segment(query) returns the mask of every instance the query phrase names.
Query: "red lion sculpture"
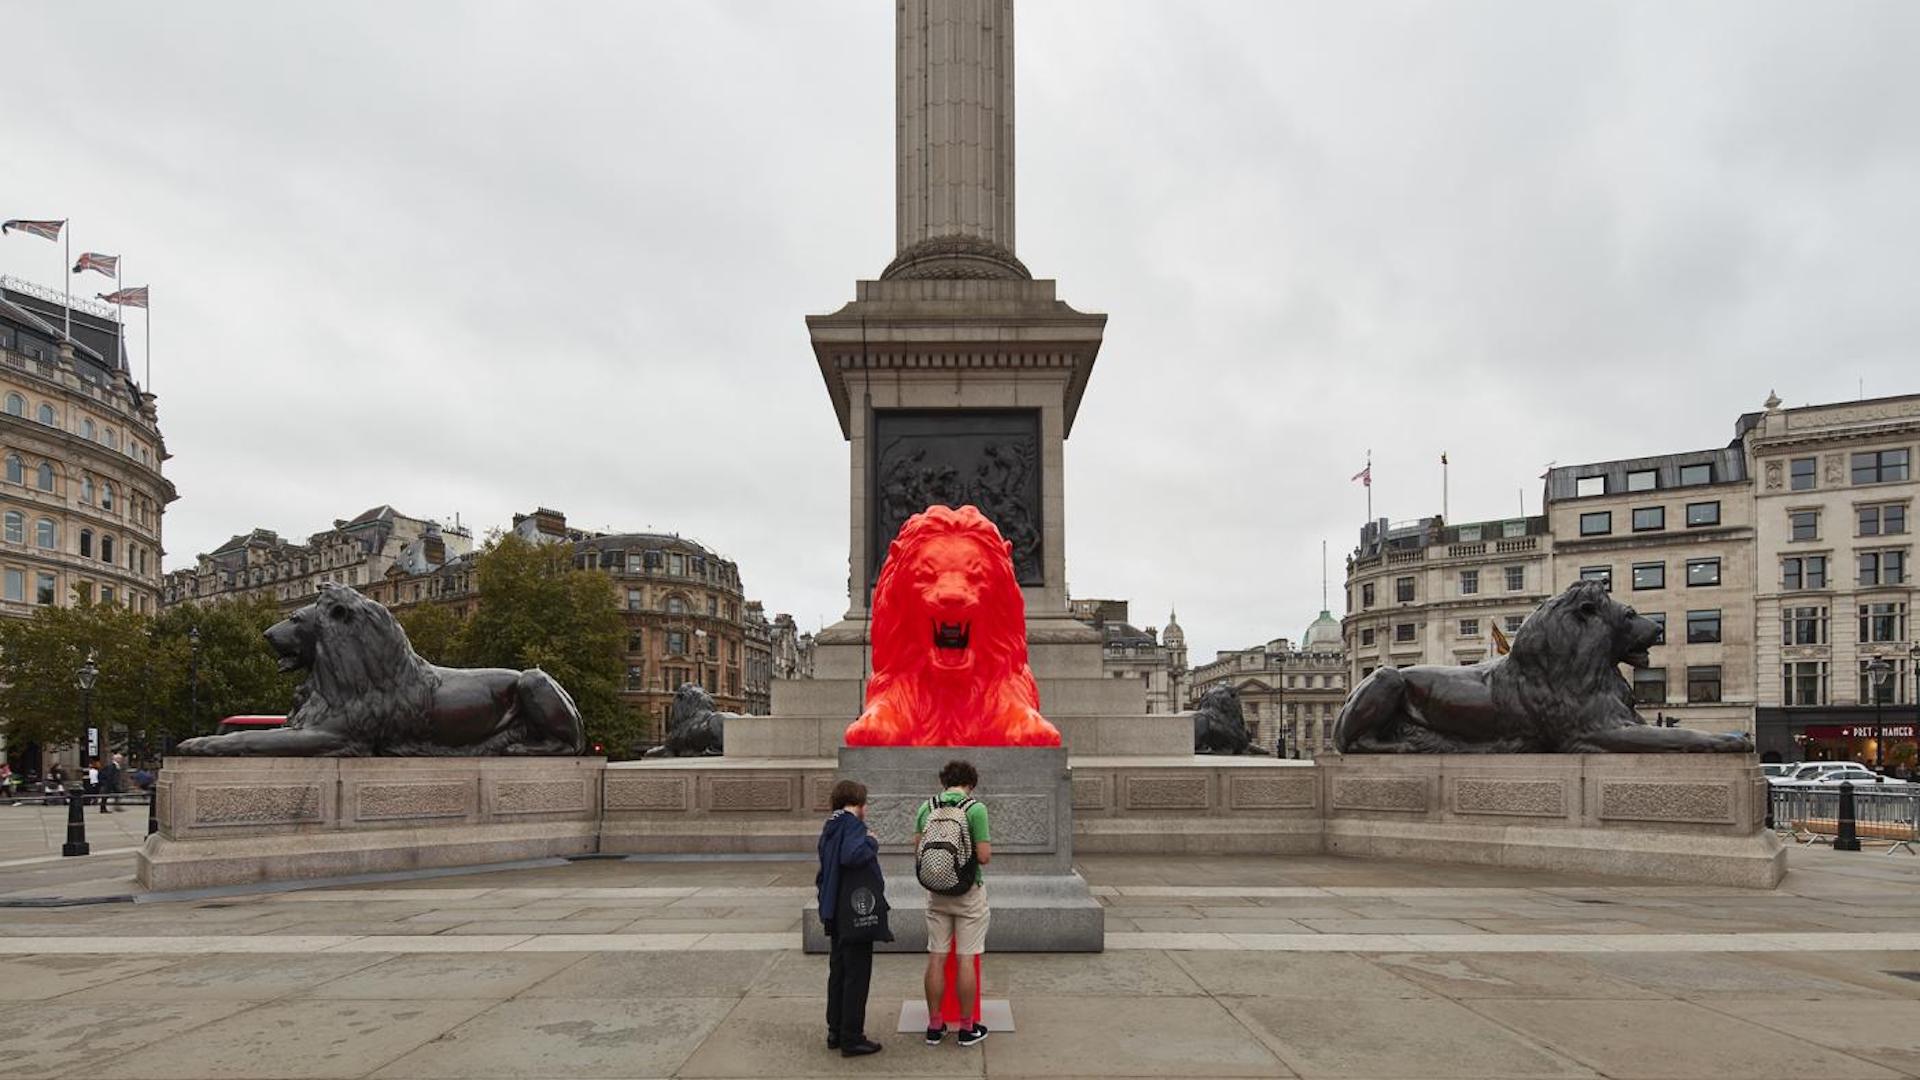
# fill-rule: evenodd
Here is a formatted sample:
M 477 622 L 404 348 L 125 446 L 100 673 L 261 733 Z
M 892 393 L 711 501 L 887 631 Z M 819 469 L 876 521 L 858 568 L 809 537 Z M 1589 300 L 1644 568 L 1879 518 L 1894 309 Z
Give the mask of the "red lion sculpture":
M 1061 734 L 1038 710 L 1038 690 L 1029 664 L 1023 597 L 1012 567 L 1011 545 L 977 508 L 935 506 L 905 522 L 891 545 L 873 597 L 871 628 L 874 671 L 861 717 L 845 731 L 849 746 L 1060 746 Z

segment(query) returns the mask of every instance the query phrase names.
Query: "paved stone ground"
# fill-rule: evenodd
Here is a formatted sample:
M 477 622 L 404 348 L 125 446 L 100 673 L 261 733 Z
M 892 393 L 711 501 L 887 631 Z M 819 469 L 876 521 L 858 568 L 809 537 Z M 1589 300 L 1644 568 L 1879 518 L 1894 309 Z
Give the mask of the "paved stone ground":
M 887 1051 L 850 1063 L 821 1046 L 825 960 L 798 952 L 798 909 L 810 890 L 812 866 L 793 862 L 595 862 L 379 884 L 179 901 L 0 910 L 0 1076 L 138 1078 L 394 1077 L 1151 1076 L 1778 1078 L 1920 1077 L 1920 858 L 1796 850 L 1793 874 L 1777 893 L 1649 885 L 1524 872 L 1324 858 L 1084 859 L 1081 867 L 1109 909 L 1108 953 L 989 956 L 986 993 L 1011 998 L 1018 1027 L 969 1050 L 885 1034 L 902 1001 L 917 993 L 918 957 L 879 957 L 870 1015 Z M 109 856 L 76 882 L 128 884 Z M 17 887 L 29 867 L 0 868 L 0 893 Z

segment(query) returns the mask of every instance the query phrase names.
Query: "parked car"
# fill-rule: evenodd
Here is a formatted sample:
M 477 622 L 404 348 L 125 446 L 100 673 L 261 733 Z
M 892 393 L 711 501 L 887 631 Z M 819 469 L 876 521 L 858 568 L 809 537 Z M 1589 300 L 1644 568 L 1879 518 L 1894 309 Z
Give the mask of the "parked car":
M 1886 777 L 1862 766 L 1849 764 L 1839 768 L 1827 770 L 1812 778 L 1798 782 L 1798 784 L 1823 788 L 1834 787 L 1844 782 L 1857 786 L 1872 785 L 1883 788 L 1892 787 L 1905 788 L 1911 786 L 1907 782 Z
M 1848 768 L 1865 768 L 1851 762 L 1816 762 L 1803 764 L 1791 774 L 1790 779 L 1795 782 L 1804 782 L 1813 780 L 1827 772 Z
M 1763 774 L 1769 783 L 1778 783 L 1790 780 L 1795 772 L 1802 767 L 1804 763 L 1798 762 L 1789 762 L 1785 763 L 1761 763 Z

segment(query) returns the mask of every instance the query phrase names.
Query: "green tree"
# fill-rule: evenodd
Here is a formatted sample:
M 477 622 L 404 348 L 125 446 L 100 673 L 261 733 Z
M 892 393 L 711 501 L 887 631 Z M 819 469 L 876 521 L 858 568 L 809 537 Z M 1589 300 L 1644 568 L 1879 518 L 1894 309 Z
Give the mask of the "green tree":
M 625 631 L 610 575 L 573 566 L 571 545 L 536 545 L 512 533 L 491 535 L 474 562 L 479 608 L 460 634 L 457 651 L 467 664 L 522 669 L 539 666 L 567 689 L 582 713 L 590 741 L 621 757 L 639 735 L 640 725 L 620 699 Z
M 154 637 L 165 644 L 169 655 L 175 659 L 170 682 L 164 687 L 169 719 L 165 730 L 174 739 L 213 733 L 220 719 L 234 715 L 275 715 L 288 713 L 299 676 L 280 673 L 277 658 L 263 638 L 264 631 L 283 617 L 282 609 L 270 598 L 258 596 L 213 604 L 185 603 L 165 609 L 154 619 Z M 191 665 L 190 633 L 199 630 L 198 664 Z M 197 712 L 191 712 L 197 697 Z
M 151 634 L 151 619 L 115 604 L 85 604 L 70 608 L 40 607 L 30 619 L 0 621 L 0 721 L 10 743 L 36 742 L 47 748 L 76 744 L 84 737 L 88 696 L 78 686 L 79 669 L 91 656 L 98 673 L 90 698 L 93 724 L 105 733 L 106 751 L 125 750 L 129 733 L 147 731 L 166 719 L 166 686 L 181 657 Z
M 462 666 L 468 663 L 465 657 L 463 636 L 468 622 L 450 606 L 438 604 L 425 604 L 414 606 L 396 614 L 416 653 L 430 662 L 444 666 Z

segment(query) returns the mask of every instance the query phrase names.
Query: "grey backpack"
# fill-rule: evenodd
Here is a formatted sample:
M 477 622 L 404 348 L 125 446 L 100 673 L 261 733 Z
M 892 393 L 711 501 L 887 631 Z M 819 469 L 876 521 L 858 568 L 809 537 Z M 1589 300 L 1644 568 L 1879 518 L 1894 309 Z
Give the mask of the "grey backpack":
M 979 866 L 976 856 L 967 813 L 976 801 L 969 797 L 956 804 L 946 804 L 937 796 L 928 802 L 929 811 L 916 853 L 916 877 L 920 884 L 931 892 L 951 896 L 963 896 L 975 885 Z

